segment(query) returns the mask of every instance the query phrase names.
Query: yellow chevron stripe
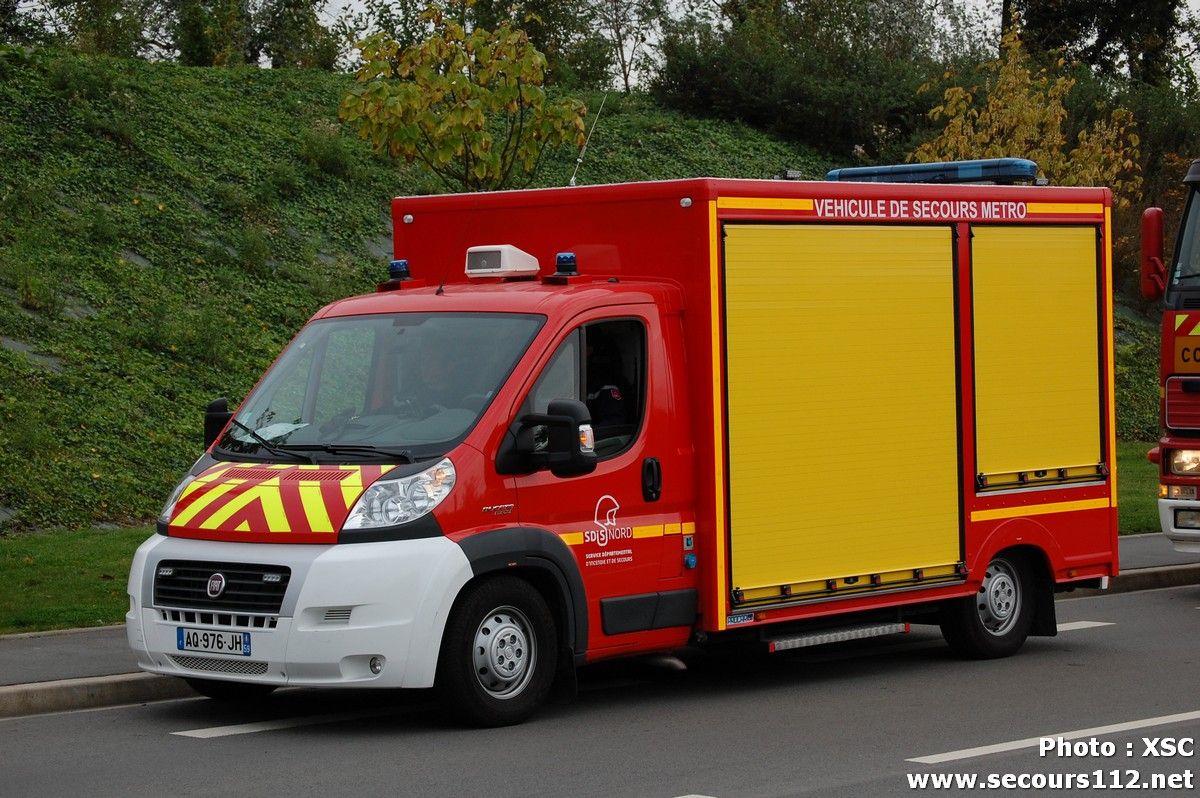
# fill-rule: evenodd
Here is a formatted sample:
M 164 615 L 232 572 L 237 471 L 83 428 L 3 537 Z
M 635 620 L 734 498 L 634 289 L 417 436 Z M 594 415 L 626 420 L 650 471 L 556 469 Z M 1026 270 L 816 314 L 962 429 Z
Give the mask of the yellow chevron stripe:
M 288 526 L 277 479 L 272 479 L 252 487 L 244 493 L 234 498 L 198 526 L 203 529 L 218 529 L 235 514 L 256 502 L 260 504 L 268 525 L 268 532 L 289 531 Z
M 179 513 L 171 520 L 171 524 L 185 525 L 209 506 L 214 501 L 242 483 L 242 481 L 231 481 L 214 486 L 206 495 L 199 498 L 192 504 Z
M 1187 321 L 1188 317 L 1186 314 L 1177 314 L 1174 319 L 1174 328 L 1177 332 L 1181 326 Z
M 319 482 L 313 481 L 303 481 L 298 484 L 299 493 L 307 520 L 312 532 L 317 533 L 330 533 L 334 531 L 321 491 Z

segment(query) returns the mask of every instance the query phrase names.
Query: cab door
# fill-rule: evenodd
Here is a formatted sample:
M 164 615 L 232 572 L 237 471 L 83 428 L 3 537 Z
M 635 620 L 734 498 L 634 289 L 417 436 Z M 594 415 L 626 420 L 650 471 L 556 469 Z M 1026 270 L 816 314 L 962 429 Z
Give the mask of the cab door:
M 671 409 L 677 394 L 668 351 L 676 340 L 665 332 L 654 305 L 603 308 L 580 318 L 557 342 L 554 351 L 514 415 L 518 418 L 530 412 L 545 413 L 551 399 L 584 400 L 591 413 L 599 461 L 594 473 L 561 479 L 544 470 L 516 477 L 519 519 L 523 525 L 545 529 L 559 535 L 574 554 L 587 593 L 589 657 L 674 646 L 685 643 L 696 615 L 695 571 L 684 572 L 685 511 L 691 507 L 691 465 L 681 441 L 687 425 L 672 424 Z

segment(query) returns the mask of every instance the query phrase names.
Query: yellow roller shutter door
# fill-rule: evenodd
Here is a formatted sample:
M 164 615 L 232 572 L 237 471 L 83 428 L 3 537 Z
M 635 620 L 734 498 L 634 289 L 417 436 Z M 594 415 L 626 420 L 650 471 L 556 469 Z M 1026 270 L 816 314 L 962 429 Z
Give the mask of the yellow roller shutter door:
M 975 227 L 972 241 L 975 375 L 978 471 L 986 476 L 1094 465 L 1101 460 L 1098 279 L 1096 232 L 1092 227 Z
M 952 237 L 949 227 L 774 225 L 728 225 L 724 228 L 730 525 L 732 586 L 746 590 L 786 584 L 944 565 L 959 560 L 959 507 Z

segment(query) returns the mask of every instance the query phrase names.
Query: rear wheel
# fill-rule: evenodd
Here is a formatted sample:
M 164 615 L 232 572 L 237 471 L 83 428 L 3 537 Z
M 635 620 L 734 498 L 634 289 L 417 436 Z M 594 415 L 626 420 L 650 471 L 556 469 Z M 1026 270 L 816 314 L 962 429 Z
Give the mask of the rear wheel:
M 940 623 L 943 636 L 955 652 L 963 656 L 980 659 L 1005 657 L 1015 653 L 1026 639 L 1032 626 L 1034 593 L 1029 567 L 1023 558 L 1009 553 L 995 557 L 988 565 L 982 583 L 976 595 L 943 604 Z
M 194 678 L 185 678 L 186 682 L 198 693 L 215 700 L 231 703 L 250 703 L 263 701 L 276 689 L 275 685 L 252 683 L 244 683 Z
M 531 584 L 515 577 L 503 576 L 480 582 L 467 590 L 457 603 L 448 621 L 439 658 L 437 684 L 445 699 L 462 719 L 481 726 L 499 726 L 518 723 L 526 719 L 547 699 L 556 669 L 557 651 L 554 619 L 544 599 Z

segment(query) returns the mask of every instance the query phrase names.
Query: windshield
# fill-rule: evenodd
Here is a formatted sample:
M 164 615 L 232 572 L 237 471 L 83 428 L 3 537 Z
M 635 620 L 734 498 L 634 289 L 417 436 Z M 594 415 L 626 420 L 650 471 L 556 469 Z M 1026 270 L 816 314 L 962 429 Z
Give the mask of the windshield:
M 343 317 L 318 321 L 305 327 L 243 405 L 218 442 L 217 455 L 296 460 L 417 459 L 441 455 L 468 434 L 544 321 L 543 316 L 489 313 L 444 313 L 438 312 Z
M 1197 198 L 1198 191 L 1193 189 L 1189 198 L 1188 206 L 1179 235 L 1176 250 L 1176 258 L 1172 271 L 1172 287 L 1190 284 L 1190 287 L 1200 287 L 1200 202 Z

